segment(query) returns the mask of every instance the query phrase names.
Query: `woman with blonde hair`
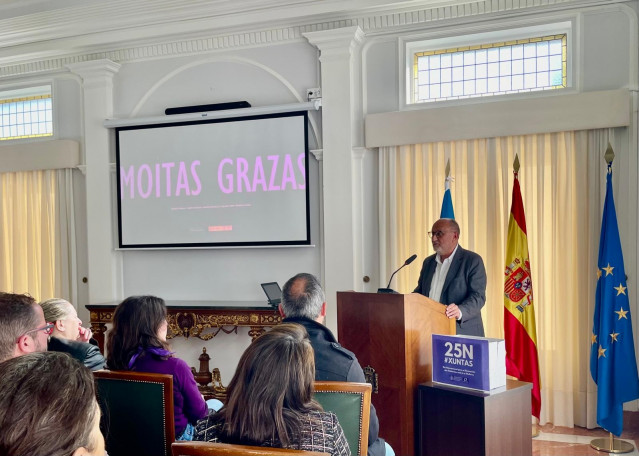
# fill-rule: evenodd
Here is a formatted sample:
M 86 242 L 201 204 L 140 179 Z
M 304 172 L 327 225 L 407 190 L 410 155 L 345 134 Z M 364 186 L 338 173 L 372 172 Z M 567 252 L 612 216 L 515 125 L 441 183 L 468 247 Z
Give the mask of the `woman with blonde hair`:
M 234 376 L 227 389 L 227 401 L 220 411 L 199 426 L 195 439 L 249 445 L 290 448 L 328 453 L 332 456 L 350 456 L 350 450 L 342 429 L 336 416 L 330 412 L 324 412 L 321 407 L 313 398 L 313 387 L 315 372 L 314 353 L 305 328 L 297 324 L 280 324 L 254 341 L 243 353 Z
M 90 329 L 82 327 L 82 322 L 79 318 L 75 307 L 69 302 L 60 298 L 53 298 L 39 303 L 43 310 L 45 320 L 53 324 L 52 332 L 48 339 L 47 350 L 67 353 L 74 358 L 78 360 L 91 370 L 97 370 L 105 368 L 105 360 L 99 349 Z

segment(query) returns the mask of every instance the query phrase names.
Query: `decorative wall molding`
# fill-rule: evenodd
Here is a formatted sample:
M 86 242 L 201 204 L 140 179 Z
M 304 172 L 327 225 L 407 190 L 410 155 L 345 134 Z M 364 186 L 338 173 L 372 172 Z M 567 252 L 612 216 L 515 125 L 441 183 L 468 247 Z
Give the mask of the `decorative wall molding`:
M 113 76 L 118 72 L 122 65 L 107 59 L 98 59 L 89 61 L 75 63 L 67 65 L 67 68 L 73 73 L 78 75 L 83 79 L 83 88 L 98 88 L 107 86 L 112 87 Z
M 164 1 L 157 1 L 158 7 L 151 12 L 123 7 L 127 2 L 118 1 L 83 7 L 79 15 L 70 14 L 68 10 L 36 14 L 0 21 L 0 79 L 43 73 L 63 72 L 68 65 L 99 59 L 106 59 L 119 63 L 208 53 L 233 49 L 281 44 L 304 40 L 304 34 L 348 27 L 360 27 L 365 35 L 385 33 L 435 24 L 447 25 L 475 20 L 481 15 L 518 16 L 532 12 L 604 5 L 629 2 L 618 0 L 481 0 L 440 5 L 429 2 L 427 7 L 416 8 L 414 4 L 423 2 L 387 2 L 393 9 L 380 10 L 379 1 L 373 13 L 361 6 L 348 11 L 314 14 L 311 5 L 302 5 L 295 14 L 287 14 L 291 19 L 272 19 L 265 23 L 232 23 L 224 29 L 232 28 L 236 31 L 221 32 L 223 28 L 212 23 L 204 24 L 207 17 L 195 16 L 197 9 L 181 8 L 179 14 Z M 110 14 L 120 17 L 127 12 L 138 17 L 121 22 L 116 29 Z M 167 40 L 167 36 L 185 36 L 189 38 Z M 200 1 L 184 1 L 189 4 L 202 6 Z M 147 31 L 133 33 L 138 27 Z M 294 25 L 281 26 L 283 21 Z M 398 9 L 396 4 L 408 5 Z M 268 4 L 279 3 L 273 0 Z
M 329 59 L 337 59 L 350 58 L 353 54 L 354 49 L 364 40 L 364 33 L 358 25 L 325 31 L 304 33 L 304 37 L 312 44 L 320 50 L 320 61 L 324 63 Z

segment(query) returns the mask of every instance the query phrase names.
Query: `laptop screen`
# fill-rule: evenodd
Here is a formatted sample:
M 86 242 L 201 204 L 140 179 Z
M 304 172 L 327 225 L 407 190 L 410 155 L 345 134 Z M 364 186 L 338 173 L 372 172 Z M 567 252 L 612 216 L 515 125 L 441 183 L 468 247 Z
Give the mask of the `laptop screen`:
M 261 285 L 268 299 L 270 305 L 276 305 L 280 303 L 282 294 L 281 288 L 277 282 L 271 282 L 267 283 L 262 283 Z

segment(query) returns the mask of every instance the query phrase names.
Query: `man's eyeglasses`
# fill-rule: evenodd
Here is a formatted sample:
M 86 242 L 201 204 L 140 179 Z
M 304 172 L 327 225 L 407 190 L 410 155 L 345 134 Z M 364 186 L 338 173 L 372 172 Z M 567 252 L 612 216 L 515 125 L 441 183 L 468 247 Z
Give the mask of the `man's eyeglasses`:
M 28 331 L 23 334 L 24 335 L 34 332 L 43 331 L 45 334 L 50 335 L 52 334 L 54 326 L 56 326 L 52 323 L 47 323 L 47 324 L 41 327 L 34 329 Z
M 437 231 L 433 232 L 429 232 L 427 233 L 428 235 L 431 239 L 436 237 L 438 239 L 445 235 L 445 234 L 449 232 L 443 231 Z

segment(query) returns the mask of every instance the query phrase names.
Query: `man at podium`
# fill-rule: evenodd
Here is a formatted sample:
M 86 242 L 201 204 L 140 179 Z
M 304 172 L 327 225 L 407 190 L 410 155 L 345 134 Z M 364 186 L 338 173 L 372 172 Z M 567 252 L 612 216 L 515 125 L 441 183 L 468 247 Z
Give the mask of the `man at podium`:
M 414 291 L 443 304 L 447 304 L 446 315 L 450 318 L 456 318 L 456 332 L 461 335 L 484 336 L 484 331 L 481 310 L 485 303 L 486 273 L 482 258 L 477 254 L 458 245 L 460 230 L 459 226 L 454 219 L 438 219 L 428 234 L 431 239 L 435 254 L 428 257 L 424 260 L 417 286 Z
M 326 305 L 324 293 L 317 278 L 311 274 L 305 273 L 299 273 L 287 281 L 283 288 L 279 311 L 283 319 L 283 323 L 296 323 L 305 327 L 315 354 L 316 380 L 321 381 L 333 381 L 366 382 L 363 371 L 354 353 L 342 347 L 329 329 L 323 325 L 326 313 Z M 394 456 L 394 451 L 384 440 L 378 437 L 379 423 L 374 406 L 371 402 L 368 444 L 368 456 Z

